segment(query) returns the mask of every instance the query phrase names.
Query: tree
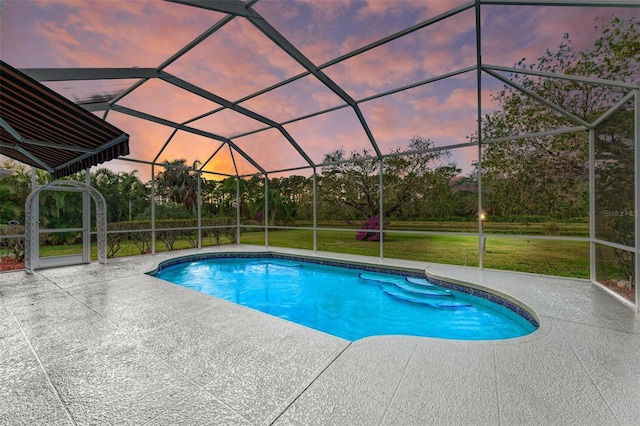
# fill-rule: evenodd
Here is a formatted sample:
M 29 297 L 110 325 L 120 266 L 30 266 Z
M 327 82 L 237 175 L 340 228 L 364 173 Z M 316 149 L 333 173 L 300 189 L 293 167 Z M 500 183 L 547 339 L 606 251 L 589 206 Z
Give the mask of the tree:
M 276 217 L 281 218 L 284 223 L 290 216 L 290 206 L 288 200 L 282 194 L 281 189 L 277 187 L 277 180 L 269 181 L 268 193 L 267 195 L 268 201 L 268 217 L 271 225 L 276 225 Z M 258 199 L 255 206 L 255 211 L 262 214 L 265 210 L 265 201 L 264 188 L 262 194 Z
M 12 160 L 7 160 L 2 164 L 2 168 L 10 170 L 12 174 L 0 180 L 0 224 L 7 224 L 9 221 L 16 220 L 22 223 L 24 220 L 24 208 L 25 200 L 30 191 L 31 186 L 29 173 L 26 171 L 26 167 Z
M 634 121 L 633 104 L 631 103 L 622 107 L 600 125 L 596 130 L 595 153 L 595 172 L 596 238 L 631 247 L 635 246 L 635 221 L 640 220 L 637 216 L 637 206 L 635 209 L 634 154 Z M 613 252 L 619 271 L 603 278 L 606 281 L 616 277 L 620 287 L 627 292 L 625 296 L 634 299 L 635 265 L 633 252 L 619 248 L 613 248 Z
M 136 175 L 137 171 L 115 173 L 109 169 L 105 168 L 100 168 L 92 173 L 91 178 L 91 183 L 103 196 L 107 204 L 107 213 L 109 222 L 119 222 L 128 220 L 130 221 L 148 207 L 150 191 Z
M 178 204 L 182 204 L 188 212 L 194 213 L 196 209 L 197 197 L 197 188 L 199 175 L 196 171 L 199 167 L 200 162 L 196 159 L 190 168 L 187 164 L 186 159 L 177 159 L 172 161 L 165 160 L 161 163 L 165 170 L 157 173 L 156 178 L 158 195 L 164 200 Z
M 529 138 L 525 140 L 491 144 L 485 147 L 482 160 L 484 196 L 483 207 L 493 216 L 522 215 L 543 215 L 556 218 L 565 218 L 588 215 L 588 132 L 575 132 L 551 136 Z M 637 82 L 640 77 L 639 59 L 640 53 L 639 23 L 636 19 L 624 20 L 615 17 L 610 23 L 600 28 L 602 35 L 590 49 L 576 52 L 567 33 L 556 52 L 548 51 L 534 64 L 527 65 L 525 57 L 516 64 L 517 68 L 546 72 L 602 78 L 614 81 Z M 576 123 L 516 89 L 506 85 L 494 98 L 502 108 L 483 117 L 483 140 L 574 126 Z M 510 80 L 588 122 L 592 122 L 624 96 L 625 90 L 615 87 L 514 73 Z
M 25 212 L 25 202 L 27 197 L 31 191 L 31 169 L 23 164 L 10 159 L 2 162 L 2 168 L 11 170 L 12 174 L 0 180 L 0 224 L 6 224 L 8 221 L 15 220 L 23 224 Z M 42 185 L 50 182 L 51 178 L 50 174 L 42 170 L 36 169 L 36 183 Z
M 449 181 L 458 171 L 454 163 L 446 162 L 451 153 L 446 150 L 433 150 L 434 145 L 431 140 L 416 136 L 410 140 L 406 152 L 413 153 L 408 155 L 399 155 L 403 151 L 399 148 L 391 149 L 390 156 L 384 159 L 383 176 L 384 193 L 383 206 L 383 218 L 387 218 L 399 211 L 411 200 L 421 199 L 428 203 L 436 188 L 450 190 Z M 372 157 L 372 152 L 367 149 L 352 152 L 348 158 L 342 149 L 326 154 L 323 162 L 329 165 L 322 167 L 322 177 L 320 183 L 319 196 L 327 206 L 341 208 L 348 218 L 355 214 L 358 218 L 369 219 L 380 214 L 379 183 L 380 175 L 379 160 Z

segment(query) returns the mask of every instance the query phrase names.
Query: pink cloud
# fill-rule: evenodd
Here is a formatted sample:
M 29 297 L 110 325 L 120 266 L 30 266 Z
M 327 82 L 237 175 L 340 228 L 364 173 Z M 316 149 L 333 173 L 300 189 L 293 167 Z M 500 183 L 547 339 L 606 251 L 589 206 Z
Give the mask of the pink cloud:
M 267 125 L 229 109 L 225 109 L 216 113 L 195 121 L 188 125 L 206 131 L 214 132 L 225 137 L 230 137 L 241 133 L 266 127 Z
M 306 161 L 302 157 L 285 137 L 276 128 L 232 140 L 235 144 L 257 162 L 261 166 L 267 170 L 274 170 L 307 165 Z
M 292 83 L 288 86 L 279 88 L 249 100 L 242 103 L 241 106 L 270 118 L 277 122 L 282 122 L 324 109 L 342 103 L 339 97 L 325 86 L 313 75 L 309 75 Z
M 328 113 L 284 126 L 297 142 L 308 154 L 313 161 L 317 163 L 322 162 L 324 155 L 332 151 L 343 148 L 348 153 L 355 149 L 370 148 L 372 147 L 352 108 L 344 108 Z
M 143 1 L 129 2 L 14 2 L 5 2 L 2 18 L 2 56 L 19 66 L 40 67 L 75 66 L 80 67 L 157 66 L 220 19 L 221 14 L 168 2 Z M 301 3 L 283 2 L 258 2 L 255 7 L 302 51 L 317 64 L 466 2 L 461 1 L 414 1 L 322 2 L 310 0 Z M 324 70 L 355 99 L 475 64 L 474 10 L 469 11 Z M 303 71 L 301 67 L 245 19 L 237 18 L 167 68 L 168 72 L 233 101 Z M 457 80 L 437 83 L 360 105 L 384 153 L 392 146 L 404 146 L 416 133 L 442 144 L 463 142 L 476 128 L 475 72 Z M 592 43 L 599 33 L 593 30 L 595 16 L 638 15 L 638 9 L 616 8 L 541 7 L 482 5 L 484 62 L 510 66 L 523 57 L 533 63 L 547 48 L 556 49 L 564 32 L 569 32 L 577 49 Z M 286 126 L 316 162 L 326 153 L 343 146 L 347 151 L 371 146 L 351 107 Z M 343 103 L 332 92 L 311 76 L 242 104 L 248 108 L 279 122 Z M 218 107 L 213 103 L 163 82 L 150 81 L 122 100 L 121 104 L 179 122 Z M 173 129 L 111 112 L 108 119 L 132 135 L 132 157 L 152 160 Z M 279 168 L 300 162 L 299 156 L 277 132 L 267 131 L 238 140 L 259 160 Z M 191 125 L 228 136 L 257 128 L 263 125 L 227 110 Z M 184 134 L 171 143 L 160 159 L 170 156 L 205 159 L 220 143 Z M 494 108 L 488 95 L 502 84 L 483 76 L 482 110 Z M 215 167 L 234 172 L 226 147 L 216 158 Z M 250 172 L 253 167 L 236 157 L 242 172 Z M 55 83 L 52 87 L 73 87 L 76 83 Z
M 314 19 L 320 18 L 326 20 L 331 20 L 344 14 L 348 9 L 351 3 L 349 0 L 334 0 L 327 2 L 323 2 L 315 0 L 299 0 L 298 3 L 307 5 L 313 12 Z
M 600 36 L 600 30 L 594 31 L 596 17 L 603 18 L 604 22 L 608 22 L 612 15 L 623 17 L 640 16 L 638 9 L 628 8 L 558 7 L 502 7 L 488 6 L 483 9 L 482 39 L 483 43 L 483 59 L 485 63 L 511 66 L 522 58 L 526 58 L 528 64 L 536 63 L 539 57 L 543 56 L 547 48 L 552 51 L 556 51 L 565 33 L 569 33 L 576 49 L 580 50 L 590 46 Z
M 303 69 L 286 54 L 245 20 L 235 19 L 167 68 L 167 72 L 174 74 L 190 82 L 198 85 L 229 100 L 233 101 L 277 82 L 284 78 L 300 73 Z
M 115 8 L 113 2 L 104 1 L 86 2 L 76 1 L 40 3 L 42 13 L 38 14 L 39 25 L 33 27 L 50 47 L 50 59 L 59 66 L 76 66 L 81 67 L 104 66 L 157 66 L 176 50 L 194 38 L 213 22 L 205 17 L 216 21 L 221 15 L 213 12 L 201 11 L 180 5 L 141 0 L 134 2 L 118 2 Z M 157 31 L 158 28 L 168 28 L 168 31 Z
M 179 123 L 219 107 L 219 105 L 212 102 L 178 87 L 157 79 L 152 79 L 147 81 L 130 94 L 124 97 L 118 104 Z

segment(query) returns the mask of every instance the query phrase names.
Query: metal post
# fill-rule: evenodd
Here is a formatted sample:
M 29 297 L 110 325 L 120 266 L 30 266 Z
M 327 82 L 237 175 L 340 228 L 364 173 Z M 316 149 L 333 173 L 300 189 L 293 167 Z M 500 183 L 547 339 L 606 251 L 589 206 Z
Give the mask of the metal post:
M 83 246 L 83 262 L 88 263 L 91 261 L 91 200 L 89 192 L 87 190 L 83 190 L 82 194 L 83 200 L 83 230 L 82 234 Z M 91 184 L 90 167 L 85 170 L 85 183 L 89 188 Z
M 31 191 L 34 191 L 37 187 L 37 177 L 36 168 L 32 166 L 31 169 Z
M 313 249 L 314 253 L 317 252 L 317 172 L 315 166 L 313 169 Z
M 477 74 L 477 114 L 478 118 L 477 123 L 478 152 L 477 171 L 478 217 L 478 254 L 479 268 L 483 269 L 483 223 L 482 184 L 482 108 L 482 92 L 482 68 L 481 45 L 481 30 L 480 7 L 480 0 L 476 0 L 475 10 L 476 30 L 476 52 Z
M 155 219 L 155 164 L 152 164 L 151 167 L 151 234 L 152 244 L 151 253 L 154 254 L 156 253 L 156 242 Z
M 383 214 L 384 210 L 383 199 L 384 194 L 383 175 L 383 159 L 380 159 L 379 162 L 379 238 L 380 236 L 379 245 L 379 256 L 381 260 L 384 259 L 384 242 L 383 244 L 384 236 L 384 221 Z
M 240 178 L 238 175 L 236 178 L 236 244 L 240 244 L 240 238 L 241 234 L 240 229 L 240 224 L 241 220 L 240 215 Z
M 634 107 L 635 111 L 635 117 L 634 121 L 635 129 L 635 199 L 635 210 L 634 214 L 635 222 L 635 290 L 636 288 L 635 300 L 636 312 L 640 312 L 640 90 L 635 90 L 635 103 Z
M 202 247 L 202 226 L 201 207 L 202 203 L 201 184 L 201 173 L 198 169 L 196 172 L 197 182 L 197 227 L 198 225 L 197 234 L 198 248 L 201 249 Z
M 597 281 L 596 266 L 596 257 L 595 228 L 596 224 L 595 187 L 595 131 L 593 128 L 589 130 L 589 181 L 589 235 L 590 240 L 589 244 L 590 272 L 590 279 L 593 283 Z
M 268 235 L 268 222 L 269 218 L 268 213 L 268 205 L 269 201 L 268 194 L 268 183 L 269 183 L 267 174 L 265 174 L 264 195 L 265 202 L 264 211 L 264 216 L 265 238 L 265 247 L 269 248 Z

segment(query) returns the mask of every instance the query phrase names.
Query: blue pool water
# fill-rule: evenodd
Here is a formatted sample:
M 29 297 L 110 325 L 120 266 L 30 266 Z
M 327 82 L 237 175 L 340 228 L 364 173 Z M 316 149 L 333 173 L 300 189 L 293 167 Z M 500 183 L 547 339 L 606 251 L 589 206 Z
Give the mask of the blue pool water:
M 175 264 L 161 269 L 155 273 L 156 277 L 325 332 L 350 340 L 377 335 L 409 335 L 468 340 L 484 340 L 512 338 L 532 333 L 536 328 L 532 323 L 512 310 L 483 298 L 433 285 L 424 279 L 372 272 L 349 268 L 323 265 L 302 261 L 271 258 L 215 258 Z

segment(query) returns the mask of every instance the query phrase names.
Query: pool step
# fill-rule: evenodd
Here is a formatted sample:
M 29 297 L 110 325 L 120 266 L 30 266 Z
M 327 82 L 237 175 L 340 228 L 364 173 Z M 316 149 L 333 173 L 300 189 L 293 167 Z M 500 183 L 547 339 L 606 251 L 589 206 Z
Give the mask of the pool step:
M 391 276 L 383 274 L 369 273 L 360 273 L 359 277 L 365 281 L 379 285 L 385 294 L 398 300 L 432 307 L 445 309 L 469 307 L 470 305 L 466 303 L 455 301 L 455 295 L 448 290 L 436 286 L 424 279 L 411 277 Z
M 424 287 L 416 284 L 400 283 L 393 283 L 393 287 L 394 286 L 399 289 L 408 294 L 415 295 L 420 295 L 424 296 L 435 297 L 454 298 L 455 296 L 447 290 L 438 288 L 434 286 L 430 287 Z
M 455 301 L 453 295 L 451 295 L 451 299 L 441 299 L 420 295 L 413 295 L 402 291 L 402 290 L 391 288 L 390 287 L 383 290 L 385 294 L 396 299 L 401 301 L 423 305 L 435 308 L 448 309 L 453 309 L 469 307 L 472 306 L 466 303 Z
M 405 277 L 405 280 L 409 283 L 417 286 L 428 287 L 435 287 L 437 286 L 431 283 L 431 282 L 424 278 L 409 277 Z
M 359 277 L 365 281 L 374 282 L 377 284 L 383 283 L 388 284 L 396 285 L 396 284 L 405 282 L 405 277 L 401 276 L 396 277 L 383 274 L 369 273 L 359 273 Z

